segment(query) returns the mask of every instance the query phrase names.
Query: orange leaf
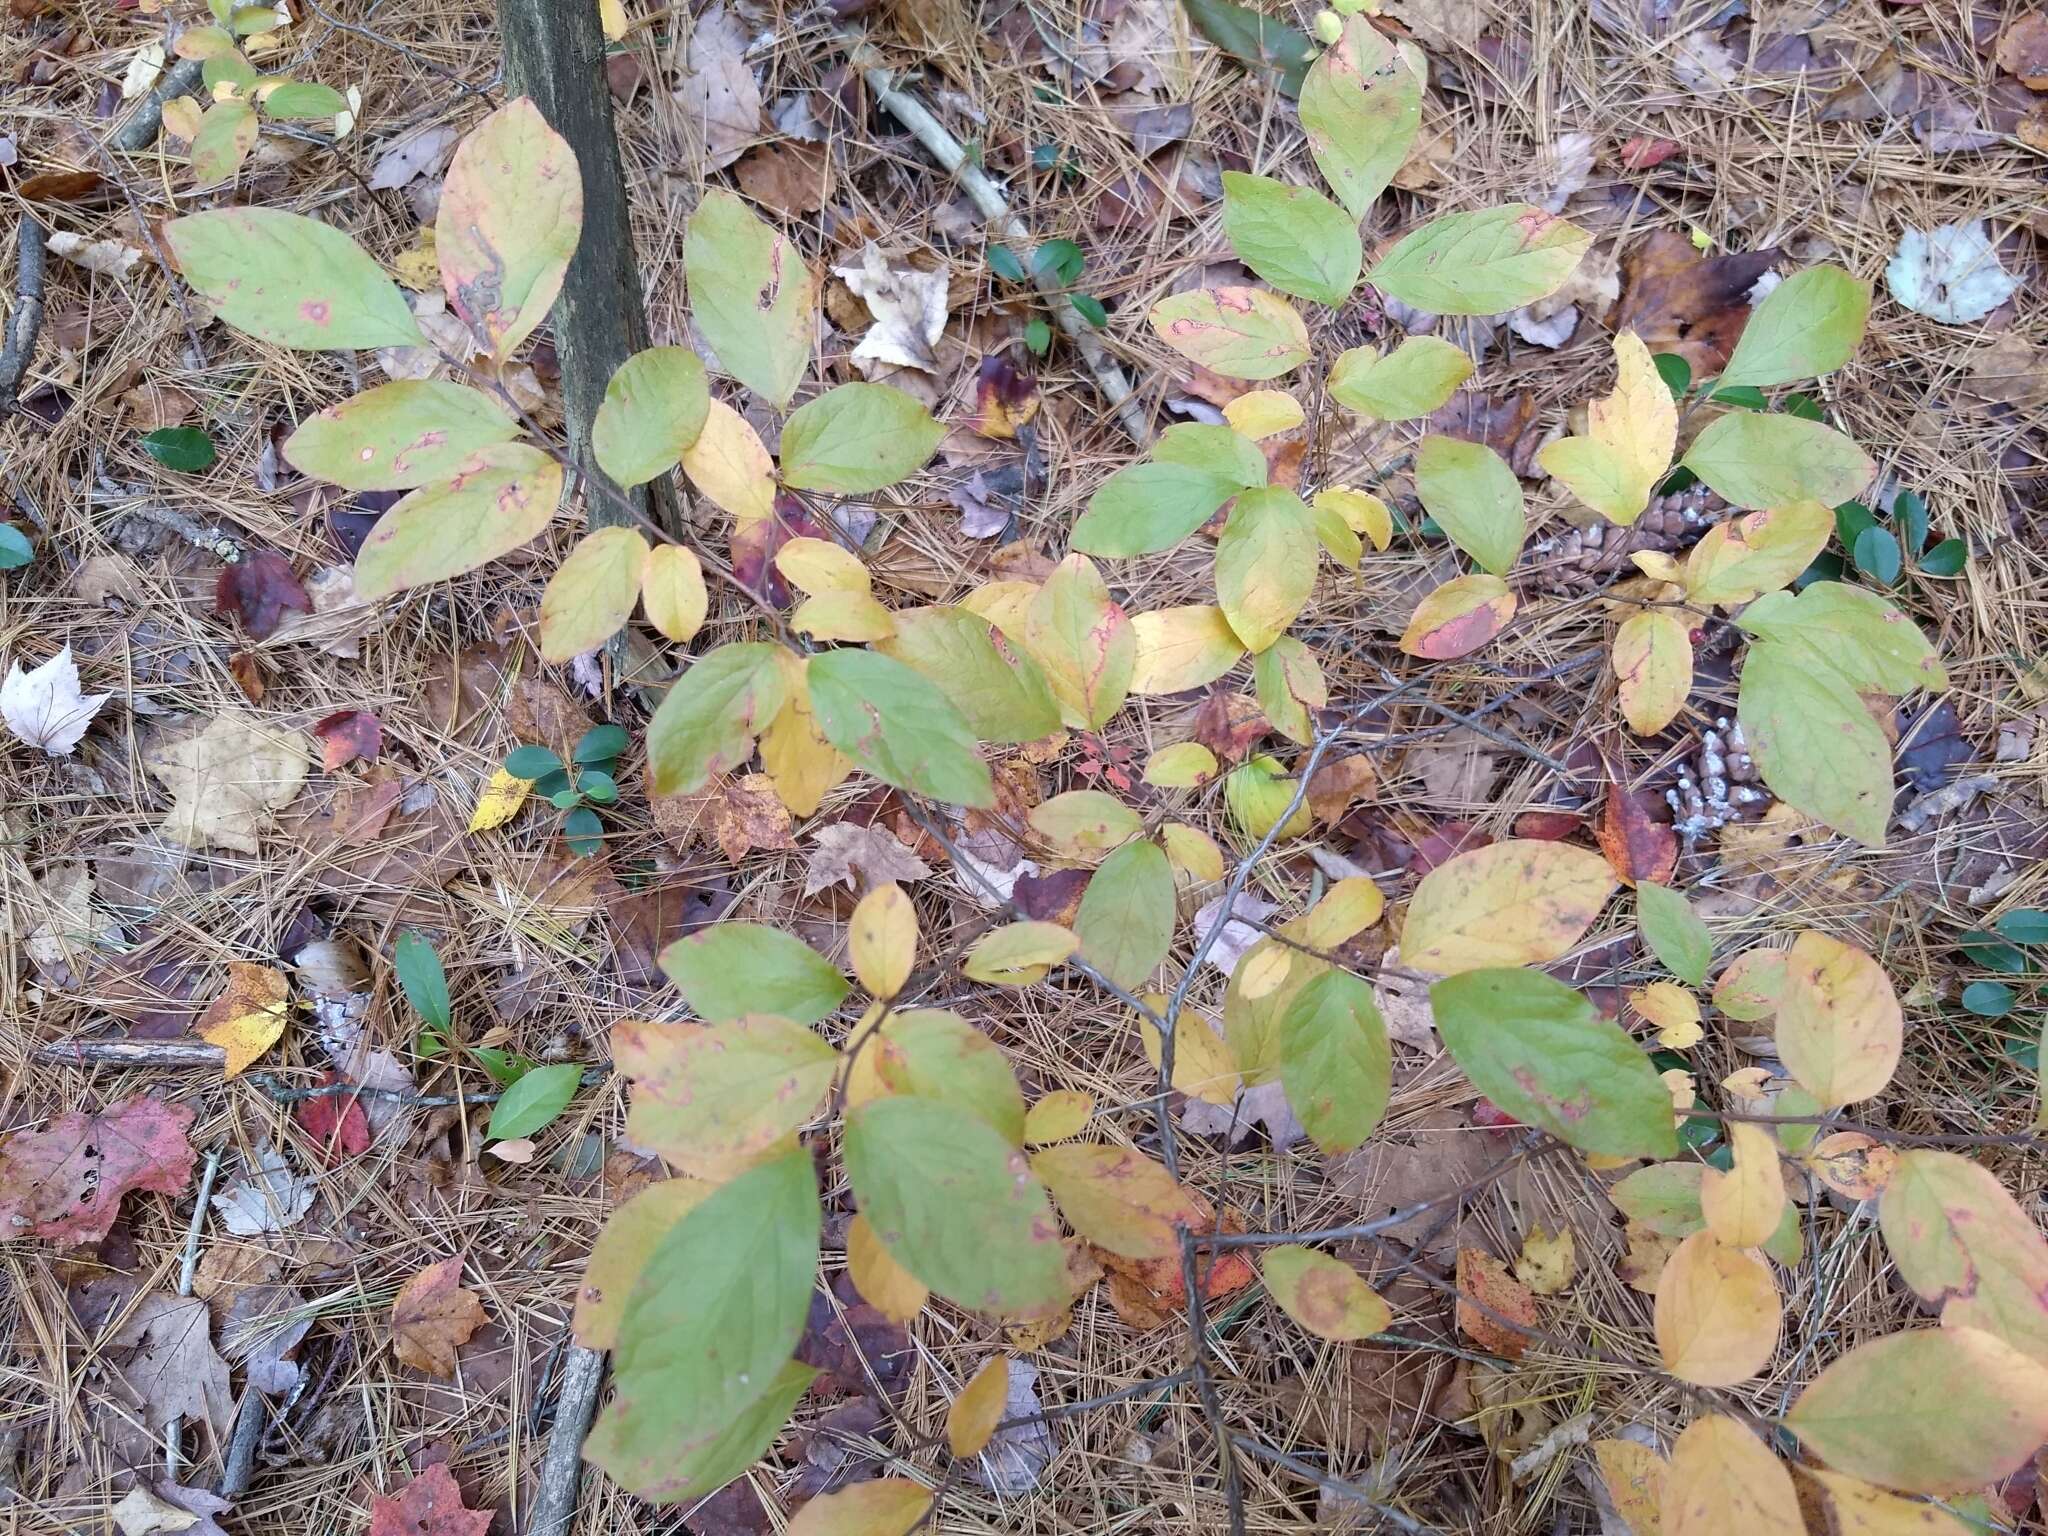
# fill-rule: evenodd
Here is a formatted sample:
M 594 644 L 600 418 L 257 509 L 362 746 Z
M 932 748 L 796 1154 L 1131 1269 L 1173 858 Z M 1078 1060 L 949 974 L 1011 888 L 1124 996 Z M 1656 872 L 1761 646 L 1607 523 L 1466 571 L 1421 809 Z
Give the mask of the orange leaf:
M 225 1052 L 224 1078 L 235 1078 L 279 1040 L 285 1028 L 288 988 L 284 975 L 274 967 L 244 962 L 230 963 L 228 989 L 211 1002 L 194 1028 L 196 1033 Z
M 394 1350 L 401 1362 L 443 1379 L 454 1376 L 457 1350 L 487 1319 L 477 1296 L 460 1285 L 462 1258 L 458 1255 L 427 1266 L 409 1279 L 399 1293 L 391 1313 Z
M 1009 1371 L 1007 1357 L 998 1356 L 985 1363 L 949 1407 L 946 1424 L 948 1446 L 954 1456 L 960 1458 L 976 1455 L 988 1444 L 1002 1418 L 1007 1401 Z
M 1514 1278 L 1502 1262 L 1482 1250 L 1461 1247 L 1457 1255 L 1456 1282 L 1460 1299 L 1457 1311 L 1458 1329 L 1482 1348 L 1511 1360 L 1520 1358 L 1530 1341 L 1527 1330 L 1535 1330 L 1539 1324 L 1535 1298 L 1528 1288 Z

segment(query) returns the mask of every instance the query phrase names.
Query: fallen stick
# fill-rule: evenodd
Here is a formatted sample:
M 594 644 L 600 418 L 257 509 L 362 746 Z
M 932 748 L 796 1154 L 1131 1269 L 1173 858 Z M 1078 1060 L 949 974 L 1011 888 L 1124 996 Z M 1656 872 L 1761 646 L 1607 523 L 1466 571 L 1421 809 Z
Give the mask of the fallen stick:
M 196 92 L 202 84 L 203 59 L 191 58 L 181 60 L 167 71 L 133 114 L 113 136 L 110 142 L 115 150 L 132 153 L 147 148 L 156 140 L 161 128 L 164 105 L 170 100 Z
M 572 1343 L 568 1348 L 549 1441 L 542 1464 L 539 1485 L 526 1530 L 528 1536 L 570 1536 L 579 1499 L 582 1471 L 582 1444 L 594 1415 L 605 1369 L 605 1354 Z
M 14 411 L 19 389 L 29 367 L 41 329 L 44 306 L 47 233 L 36 219 L 24 215 L 17 223 L 18 253 L 17 302 L 7 327 L 4 347 L 0 347 L 0 415 Z
M 916 97 L 894 82 L 888 70 L 877 67 L 865 69 L 864 77 L 880 105 L 899 121 L 947 172 L 955 176 L 998 236 L 1006 242 L 1027 245 L 1031 236 L 1019 218 L 1011 212 L 1003 192 L 969 158 L 965 149 Z M 1112 405 L 1125 432 L 1141 447 L 1151 442 L 1150 426 L 1133 388 L 1098 333 L 1077 310 L 1070 297 L 1045 275 L 1036 277 L 1060 330 L 1072 340 L 1095 382 Z
M 205 1042 L 178 1040 L 76 1039 L 45 1044 L 33 1049 L 31 1058 L 39 1062 L 72 1065 L 107 1065 L 138 1068 L 180 1069 L 221 1068 L 226 1060 L 223 1048 Z

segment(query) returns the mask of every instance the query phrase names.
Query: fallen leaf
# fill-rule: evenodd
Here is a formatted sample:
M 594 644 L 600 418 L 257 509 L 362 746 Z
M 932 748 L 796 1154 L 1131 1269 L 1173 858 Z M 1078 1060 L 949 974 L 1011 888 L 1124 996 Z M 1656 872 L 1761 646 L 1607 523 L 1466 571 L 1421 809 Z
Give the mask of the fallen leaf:
M 91 272 L 117 278 L 126 278 L 143 259 L 143 250 L 120 239 L 110 238 L 95 240 L 67 231 L 57 231 L 48 236 L 47 247 L 49 253 Z
M 488 1320 L 477 1296 L 460 1285 L 462 1258 L 458 1255 L 432 1264 L 413 1275 L 402 1288 L 391 1312 L 394 1351 L 402 1363 L 444 1379 L 455 1375 L 457 1348 Z
M 1458 1329 L 1481 1348 L 1510 1359 L 1519 1359 L 1531 1341 L 1524 1329 L 1535 1330 L 1540 1324 L 1531 1289 L 1516 1279 L 1498 1259 L 1480 1249 L 1461 1248 L 1457 1255 L 1456 1280 L 1459 1297 L 1457 1316 Z
M 1931 230 L 1907 229 L 1885 271 L 1887 287 L 1899 304 L 1943 324 L 1965 324 L 1981 320 L 2013 296 L 2021 280 L 2003 268 L 1983 220 L 1946 224 Z
M 137 1095 L 92 1115 L 74 1111 L 58 1117 L 42 1130 L 17 1132 L 0 1144 L 0 1234 L 9 1239 L 40 1237 L 68 1247 L 104 1238 L 116 1218 L 122 1196 L 134 1189 L 176 1196 L 189 1184 L 194 1155 L 186 1135 L 195 1119 L 191 1108 Z
M 792 815 L 776 794 L 773 782 L 764 774 L 750 773 L 713 781 L 695 794 L 658 796 L 652 806 L 656 826 L 681 852 L 698 843 L 714 843 L 736 865 L 753 849 L 794 850 L 797 845 L 791 833 Z
M 90 867 L 82 862 L 66 862 L 50 868 L 40 881 L 30 881 L 0 908 L 0 933 L 20 937 L 31 960 L 49 977 L 81 978 L 92 947 L 121 940 L 121 927 L 106 913 L 95 909 L 91 901 L 94 885 Z M 27 880 L 25 870 L 17 878 Z
M 305 614 L 312 612 L 312 600 L 285 558 L 271 550 L 254 550 L 222 568 L 215 587 L 215 612 L 235 615 L 249 635 L 257 639 L 267 638 L 277 631 L 288 613 Z
M 392 1495 L 372 1498 L 368 1536 L 484 1536 L 493 1518 L 491 1510 L 470 1510 L 464 1506 L 459 1486 L 446 1463 L 438 1463 L 417 1476 Z
M 1684 235 L 1674 231 L 1657 231 L 1624 259 L 1622 297 L 1609 322 L 1613 330 L 1634 330 L 1653 354 L 1672 353 L 1686 359 L 1695 380 L 1717 375 L 1726 363 L 1750 315 L 1748 297 L 1759 278 L 1773 266 L 1778 254 L 1775 248 L 1704 259 Z
M 369 1121 L 362 1100 L 351 1094 L 334 1093 L 300 1100 L 292 1113 L 301 1131 L 321 1145 L 323 1162 L 330 1166 L 368 1151 L 371 1141 Z M 343 1084 L 345 1080 L 331 1070 L 322 1074 L 316 1086 L 325 1087 Z
M 822 827 L 814 836 L 814 850 L 805 878 L 804 893 L 807 897 L 842 882 L 849 889 L 860 893 L 885 883 L 901 883 L 926 878 L 932 873 L 930 867 L 899 839 L 883 827 L 844 821 Z
M 864 303 L 874 320 L 851 356 L 864 375 L 871 377 L 883 368 L 908 367 L 936 373 L 935 348 L 946 324 L 949 274 L 944 267 L 928 272 L 905 264 L 892 267 L 871 240 L 862 251 L 860 264 L 834 268 L 835 272 Z
M 280 1232 L 298 1223 L 313 1205 L 316 1179 L 295 1174 L 282 1154 L 266 1142 L 258 1146 L 255 1166 L 250 1173 L 213 1196 L 211 1202 L 230 1234 L 247 1237 Z
M 165 1501 L 145 1485 L 137 1484 L 108 1511 L 124 1536 L 152 1536 L 156 1533 L 173 1533 L 186 1531 L 198 1524 L 202 1516 Z
M 2048 17 L 2037 12 L 2021 15 L 2011 22 L 1999 36 L 1994 53 L 1995 60 L 2000 67 L 2021 79 L 2022 83 L 2032 90 L 2048 92 Z
M 272 1047 L 283 1033 L 287 1013 L 288 985 L 282 973 L 273 967 L 245 962 L 231 962 L 227 989 L 210 1003 L 194 1027 L 200 1038 L 221 1047 L 225 1054 L 224 1078 L 234 1078 Z
M 468 825 L 468 831 L 473 834 L 496 829 L 512 819 L 522 807 L 531 791 L 532 781 L 514 775 L 502 767 L 495 769 L 480 791 Z
M 791 141 L 759 146 L 742 156 L 733 172 L 742 192 L 758 203 L 790 218 L 818 212 L 833 191 L 832 161 L 825 146 Z
M 1006 1367 L 1005 1395 L 999 1421 L 1025 1420 L 995 1434 L 977 1454 L 967 1470 L 970 1478 L 985 1489 L 1006 1496 L 1018 1496 L 1036 1489 L 1055 1449 L 1050 1426 L 1041 1416 L 1044 1410 L 1035 1389 L 1039 1369 L 1027 1360 L 1011 1358 Z
M 117 1367 L 121 1383 L 144 1411 L 145 1422 L 155 1431 L 180 1418 L 210 1425 L 216 1435 L 224 1432 L 234 1417 L 229 1368 L 210 1342 L 211 1319 L 207 1303 L 196 1297 L 178 1297 L 162 1293 L 146 1296 L 122 1325 L 111 1343 L 133 1350 Z
M 697 17 L 690 32 L 685 65 L 671 96 L 700 147 L 703 171 L 716 171 L 732 163 L 762 130 L 762 97 L 745 55 L 749 39 L 746 25 L 721 2 Z
M 1565 1227 L 1554 1233 L 1532 1228 L 1525 1236 L 1522 1251 L 1515 1267 L 1515 1275 L 1534 1295 L 1545 1296 L 1560 1294 L 1571 1281 L 1575 1266 L 1575 1241 L 1571 1228 Z
M 461 130 L 453 124 L 439 124 L 421 128 L 389 142 L 373 162 L 367 181 L 369 190 L 395 190 L 422 176 L 436 175 L 445 169 L 461 136 Z
M 0 684 L 0 715 L 16 738 L 53 756 L 69 756 L 111 694 L 87 696 L 81 694 L 78 671 L 68 642 L 53 658 L 28 673 L 16 661 Z
M 1676 833 L 1670 822 L 1657 819 L 1653 812 L 1663 804 L 1650 791 L 1629 791 L 1617 782 L 1609 785 L 1602 814 L 1594 829 L 1604 855 L 1622 884 L 1632 887 L 1641 882 L 1668 884 L 1676 867 L 1678 848 Z
M 374 763 L 380 754 L 382 742 L 382 726 L 377 714 L 364 710 L 347 710 L 328 715 L 314 725 L 312 733 L 322 744 L 322 767 L 331 773 L 351 762 Z
M 353 566 L 333 566 L 316 571 L 304 584 L 311 604 L 310 612 L 288 615 L 270 635 L 266 645 L 301 642 L 314 644 L 322 653 L 345 659 L 359 659 L 361 638 L 387 622 L 394 609 L 380 609 L 379 605 L 360 598 L 356 592 Z
M 217 846 L 252 855 L 259 851 L 258 830 L 269 820 L 269 813 L 293 800 L 307 773 L 307 753 L 297 738 L 263 724 L 251 715 L 231 708 L 222 711 L 200 731 L 160 745 L 145 755 L 145 767 L 173 793 L 174 802 L 159 831 L 171 841 L 190 848 Z

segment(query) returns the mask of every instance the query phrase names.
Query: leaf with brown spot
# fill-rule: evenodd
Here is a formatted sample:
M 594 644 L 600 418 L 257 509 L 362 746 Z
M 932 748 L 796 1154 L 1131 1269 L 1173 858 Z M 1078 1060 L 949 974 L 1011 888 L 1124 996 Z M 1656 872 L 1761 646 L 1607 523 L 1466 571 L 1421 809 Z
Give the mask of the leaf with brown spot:
M 711 1025 L 622 1020 L 612 1028 L 614 1063 L 634 1083 L 627 1133 L 638 1144 L 651 1148 L 687 1173 L 723 1180 L 778 1145 L 811 1119 L 830 1086 L 839 1055 L 820 1035 L 798 1023 L 762 1012 Z
M 1608 1496 L 1633 1536 L 1662 1536 L 1661 1517 L 1668 1463 L 1655 1449 L 1630 1440 L 1614 1438 L 1595 1441 L 1591 1447 Z
M 1162 1166 L 1133 1149 L 1099 1144 L 1074 1144 L 1044 1148 L 1031 1155 L 1030 1168 L 1046 1184 L 1065 1219 L 1090 1243 L 1128 1259 L 1163 1259 L 1179 1253 L 1176 1227 L 1196 1227 L 1207 1215 L 1206 1203 L 1174 1182 Z
M 1402 652 L 1429 660 L 1455 659 L 1475 651 L 1498 635 L 1517 612 L 1518 600 L 1502 579 L 1485 573 L 1455 578 L 1428 593 L 1417 606 L 1399 642 Z
M 458 1255 L 433 1263 L 406 1280 L 390 1312 L 394 1351 L 402 1363 L 443 1379 L 451 1378 L 455 1373 L 458 1349 L 488 1320 L 477 1295 L 461 1286 L 462 1257 Z
M 1873 1098 L 1892 1080 L 1903 1049 L 1902 1011 L 1891 982 L 1874 958 L 1859 948 L 1814 931 L 1801 932 L 1786 957 L 1786 984 L 1777 1013 L 1777 1043 L 1780 1055 L 1793 1077 L 1829 1108 Z
M 228 988 L 212 1000 L 195 1025 L 195 1033 L 224 1051 L 224 1078 L 233 1078 L 263 1055 L 283 1035 L 287 1016 L 288 985 L 282 973 L 273 967 L 245 962 L 230 962 Z
M 1649 790 L 1630 791 L 1617 782 L 1610 785 L 1594 832 L 1608 862 L 1622 883 L 1631 887 L 1643 882 L 1668 885 L 1677 865 L 1678 848 L 1675 830 L 1670 822 L 1657 819 L 1653 811 L 1662 804 Z
M 618 1206 L 592 1246 L 577 1293 L 573 1322 L 576 1341 L 586 1349 L 603 1350 L 614 1347 L 629 1294 L 650 1261 L 655 1249 L 679 1221 L 708 1195 L 713 1186 L 692 1178 L 674 1178 L 652 1183 Z
M 1461 1248 L 1457 1254 L 1456 1283 L 1458 1292 L 1457 1323 L 1459 1330 L 1483 1349 L 1511 1360 L 1520 1358 L 1531 1342 L 1527 1330 L 1537 1330 L 1540 1322 L 1533 1294 L 1497 1259 L 1480 1249 Z
M 141 1190 L 176 1196 L 190 1183 L 194 1154 L 186 1135 L 195 1119 L 192 1108 L 137 1094 L 93 1115 L 75 1111 L 58 1116 L 41 1129 L 16 1131 L 0 1143 L 0 1238 L 39 1238 L 67 1246 L 97 1241 L 111 1229 L 125 1193 Z
M 1300 1326 L 1320 1338 L 1339 1341 L 1363 1339 L 1387 1330 L 1393 1317 L 1387 1303 L 1371 1290 L 1348 1263 L 1301 1245 L 1287 1244 L 1267 1249 L 1260 1263 L 1268 1288 L 1283 1311 Z
M 1779 253 L 1775 248 L 1703 259 L 1686 236 L 1673 230 L 1654 232 L 1624 260 L 1622 300 L 1608 322 L 1615 331 L 1633 330 L 1653 353 L 1673 353 L 1686 359 L 1696 380 L 1719 374 L 1751 314 L 1748 296 L 1758 279 L 1773 266 Z
M 1560 958 L 1587 931 L 1614 889 L 1614 879 L 1599 854 L 1573 845 L 1526 839 L 1512 839 L 1459 854 L 1433 869 L 1418 886 L 1410 903 L 1402 938 L 1403 960 L 1412 967 L 1447 973 L 1487 967 L 1537 964 Z
M 1860 1132 L 1843 1131 L 1823 1137 L 1805 1157 L 1806 1168 L 1830 1190 L 1849 1199 L 1864 1200 L 1879 1198 L 1895 1176 L 1899 1166 L 1900 1151 Z

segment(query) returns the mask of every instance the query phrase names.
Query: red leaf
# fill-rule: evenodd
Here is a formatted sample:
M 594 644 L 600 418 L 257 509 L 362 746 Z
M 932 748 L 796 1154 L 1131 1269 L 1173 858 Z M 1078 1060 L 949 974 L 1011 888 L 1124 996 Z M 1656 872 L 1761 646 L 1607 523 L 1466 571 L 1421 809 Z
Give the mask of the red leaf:
M 1529 811 L 1519 816 L 1514 825 L 1514 835 L 1521 838 L 1551 841 L 1565 841 L 1583 828 L 1583 819 L 1578 813 L 1554 811 Z
M 1596 832 L 1600 847 L 1621 880 L 1632 888 L 1642 880 L 1666 885 L 1675 869 L 1678 853 L 1677 841 L 1673 826 L 1654 817 L 1660 803 L 1650 790 L 1630 792 L 1618 784 L 1611 784 Z
M 1020 910 L 1031 920 L 1057 923 L 1063 925 L 1072 924 L 1091 872 L 1084 869 L 1053 870 L 1039 876 L 1021 875 L 1014 884 L 1013 897 Z
M 267 638 L 278 626 L 287 612 L 310 612 L 313 604 L 286 560 L 274 551 L 259 550 L 246 553 L 239 562 L 223 567 L 216 585 L 216 612 L 223 615 L 233 613 L 253 638 Z
M 1459 1329 L 1482 1348 L 1509 1359 L 1520 1359 L 1530 1341 L 1528 1332 L 1540 1326 L 1533 1294 L 1497 1259 L 1482 1250 L 1461 1247 L 1457 1255 L 1456 1280 L 1460 1300 L 1456 1315 Z
M 348 1158 L 358 1156 L 368 1150 L 371 1138 L 367 1114 L 359 1098 L 346 1094 L 332 1094 L 300 1101 L 295 1108 L 294 1117 L 301 1129 L 322 1146 L 324 1164 L 331 1167 Z M 322 1075 L 320 1086 L 332 1086 L 344 1081 L 336 1072 L 328 1071 Z
M 460 1490 L 447 1465 L 435 1465 L 411 1480 L 393 1496 L 376 1496 L 372 1502 L 368 1536 L 483 1536 L 492 1521 L 491 1511 L 470 1510 L 463 1505 Z
M 123 1194 L 136 1189 L 176 1196 L 189 1184 L 194 1154 L 186 1135 L 195 1117 L 191 1108 L 137 1095 L 94 1115 L 73 1112 L 60 1116 L 41 1131 L 20 1131 L 0 1144 L 0 1239 L 39 1237 L 71 1246 L 104 1238 L 115 1219 Z
M 1414 845 L 1413 855 L 1407 871 L 1418 879 L 1458 854 L 1489 846 L 1494 839 L 1467 821 L 1450 821 L 1443 824 Z
M 734 574 L 742 586 L 755 592 L 778 609 L 789 606 L 792 595 L 785 579 L 773 563 L 775 554 L 794 537 L 831 538 L 831 534 L 793 497 L 785 493 L 776 496 L 773 515 L 736 528 L 729 539 Z
M 313 727 L 313 733 L 322 743 L 323 767 L 331 772 L 352 761 L 375 763 L 381 750 L 381 722 L 375 714 L 367 711 L 351 710 L 328 715 Z
M 1683 146 L 1675 141 L 1652 137 L 1636 136 L 1624 142 L 1620 150 L 1620 159 L 1625 168 L 1632 170 L 1646 170 L 1683 153 Z
M 977 376 L 973 428 L 983 437 L 1011 440 L 1037 414 L 1041 401 L 1036 379 L 1021 373 L 1003 356 L 996 354 L 984 358 Z

